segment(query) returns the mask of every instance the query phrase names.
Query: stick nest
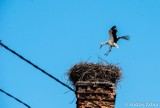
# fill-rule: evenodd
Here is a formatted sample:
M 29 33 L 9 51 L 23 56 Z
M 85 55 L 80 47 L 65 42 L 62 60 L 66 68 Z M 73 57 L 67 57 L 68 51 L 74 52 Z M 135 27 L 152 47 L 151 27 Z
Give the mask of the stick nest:
M 116 84 L 120 81 L 122 77 L 121 68 L 115 65 L 111 64 L 107 64 L 97 63 L 98 64 L 90 63 L 78 63 L 80 64 L 76 64 L 72 67 L 71 68 L 68 72 L 67 75 L 68 73 L 69 80 L 73 86 L 75 86 L 77 81 L 88 81 L 92 82 L 97 81 L 104 82 L 108 82 L 108 81 L 112 83 Z

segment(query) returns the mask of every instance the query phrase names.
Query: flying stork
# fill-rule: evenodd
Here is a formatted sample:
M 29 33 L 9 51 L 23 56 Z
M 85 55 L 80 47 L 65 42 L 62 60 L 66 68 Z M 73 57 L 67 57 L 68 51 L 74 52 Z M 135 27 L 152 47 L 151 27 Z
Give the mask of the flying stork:
M 108 43 L 109 47 L 109 51 L 105 53 L 106 57 L 111 51 L 112 47 L 120 48 L 119 47 L 117 44 L 118 40 L 121 39 L 129 40 L 130 37 L 126 35 L 127 36 L 121 36 L 117 37 L 116 32 L 117 34 L 117 29 L 115 25 L 109 30 L 109 40 L 100 44 L 100 49 L 103 45 L 107 45 Z

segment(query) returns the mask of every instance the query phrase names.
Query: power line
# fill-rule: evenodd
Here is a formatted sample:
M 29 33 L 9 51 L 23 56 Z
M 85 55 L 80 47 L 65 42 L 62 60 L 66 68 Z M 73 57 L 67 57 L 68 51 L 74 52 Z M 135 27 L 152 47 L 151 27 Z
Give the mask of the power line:
M 23 102 L 19 99 L 8 93 L 1 89 L 0 90 L 1 92 L 14 99 L 20 103 L 24 105 L 29 108 L 32 108 L 30 106 Z
M 24 57 L 13 50 L 11 49 L 7 46 L 2 43 L 0 39 L 0 45 L 2 46 L 7 50 L 11 52 L 15 55 L 17 56 L 31 65 L 42 72 L 43 73 L 56 81 L 66 87 L 72 91 L 76 94 L 76 91 L 72 88 L 67 85 L 55 77 L 48 73 L 47 72 L 36 65 L 32 63 L 32 62 L 25 58 Z M 94 104 L 97 105 L 98 108 L 102 108 L 100 106 L 93 101 L 90 101 Z M 84 98 L 86 99 L 85 96 Z
M 42 72 L 43 73 L 56 81 L 69 89 L 74 92 L 75 92 L 74 89 L 73 89 L 66 84 L 61 81 L 47 72 L 36 65 L 32 63 L 32 62 L 25 58 L 21 55 L 16 52 L 5 45 L 1 42 L 0 41 L 0 45 L 3 46 L 3 47 L 17 56 L 31 65 Z

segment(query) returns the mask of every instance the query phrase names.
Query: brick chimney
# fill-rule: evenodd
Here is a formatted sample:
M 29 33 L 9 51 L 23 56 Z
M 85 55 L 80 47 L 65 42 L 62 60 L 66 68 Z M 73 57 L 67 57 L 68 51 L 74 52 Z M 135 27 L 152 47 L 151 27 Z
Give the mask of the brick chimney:
M 113 64 L 108 64 L 110 63 L 105 64 L 101 63 L 88 63 L 84 62 L 86 63 L 80 63 L 73 66 L 68 72 L 69 79 L 74 87 L 76 91 L 77 103 L 76 101 L 77 107 L 78 108 L 114 108 L 115 104 L 116 96 L 116 88 L 117 84 L 121 79 L 122 77 L 121 68 Z
M 76 87 L 77 106 L 77 108 L 114 108 L 115 104 L 116 95 L 115 90 L 115 85 L 114 83 L 106 82 L 96 82 L 78 81 Z

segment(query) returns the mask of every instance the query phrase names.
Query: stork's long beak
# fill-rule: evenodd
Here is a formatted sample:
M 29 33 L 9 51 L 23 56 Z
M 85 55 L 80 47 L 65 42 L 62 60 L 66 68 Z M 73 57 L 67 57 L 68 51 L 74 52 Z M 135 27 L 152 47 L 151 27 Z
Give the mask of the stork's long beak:
M 101 49 L 103 45 L 101 43 L 100 45 L 100 49 Z
M 103 48 L 101 47 L 107 43 L 101 43 L 100 45 L 100 49 Z
M 101 49 L 103 45 L 108 44 L 108 41 L 100 44 L 100 49 Z

